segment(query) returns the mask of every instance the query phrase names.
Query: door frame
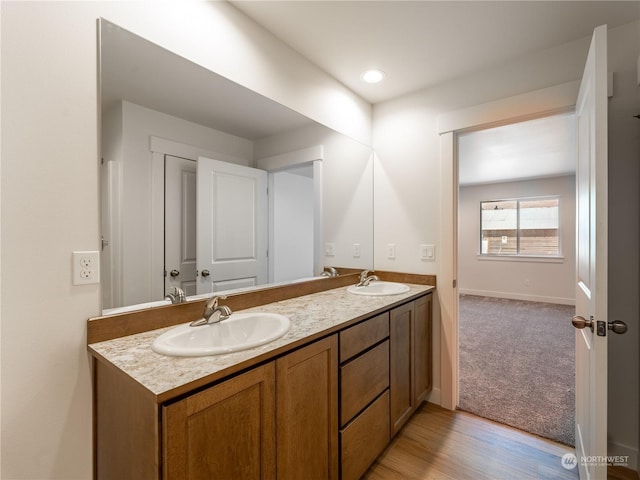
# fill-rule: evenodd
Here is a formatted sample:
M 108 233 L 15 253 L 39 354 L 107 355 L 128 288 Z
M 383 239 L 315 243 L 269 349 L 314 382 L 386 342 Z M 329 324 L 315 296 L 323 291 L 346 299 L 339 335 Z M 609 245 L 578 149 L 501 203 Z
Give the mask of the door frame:
M 440 305 L 440 377 L 439 402 L 442 407 L 452 410 L 456 409 L 459 399 L 459 341 L 458 334 L 459 322 L 458 299 L 458 257 L 457 253 L 458 239 L 457 225 L 458 219 L 458 183 L 457 135 L 463 132 L 524 121 L 544 116 L 574 111 L 580 82 L 574 81 L 439 115 L 437 121 L 437 131 L 440 136 L 440 171 L 442 222 L 440 241 L 441 247 L 441 259 L 437 274 L 438 280 L 437 294 Z
M 323 208 L 322 193 L 323 189 L 322 172 L 322 163 L 324 159 L 324 148 L 322 144 L 273 156 L 256 159 L 256 167 L 267 171 L 269 180 L 269 191 L 272 192 L 273 172 L 279 172 L 305 165 L 313 165 L 313 186 L 314 208 L 313 233 L 314 240 L 313 251 L 313 273 L 315 277 L 321 274 L 324 268 L 323 247 Z M 269 194 L 269 225 L 273 225 L 273 195 Z M 269 254 L 269 279 L 271 282 L 274 269 L 274 256 Z M 269 230 L 269 251 L 274 252 L 274 241 L 272 229 Z

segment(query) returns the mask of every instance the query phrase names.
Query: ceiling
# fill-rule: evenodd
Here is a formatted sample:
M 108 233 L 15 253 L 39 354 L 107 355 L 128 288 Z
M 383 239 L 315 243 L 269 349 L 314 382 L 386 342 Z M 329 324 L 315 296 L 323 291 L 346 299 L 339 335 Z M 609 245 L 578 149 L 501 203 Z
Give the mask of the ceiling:
M 462 186 L 568 175 L 574 174 L 576 165 L 576 123 L 574 114 L 563 114 L 462 134 L 458 138 L 459 184 Z
M 346 1 L 230 1 L 238 9 L 363 98 L 373 104 L 505 63 L 523 55 L 589 36 L 597 25 L 605 24 L 614 27 L 640 19 L 640 1 Z M 360 80 L 361 73 L 370 67 L 385 71 L 386 77 L 382 84 L 368 85 Z
M 309 1 L 231 0 L 234 6 L 367 101 L 374 104 L 505 64 L 519 57 L 555 46 L 590 37 L 595 27 L 606 23 L 611 28 L 640 19 L 640 1 Z M 575 123 L 572 115 L 563 115 L 474 132 L 460 137 L 460 185 L 466 185 L 518 180 L 571 174 L 575 172 Z M 365 84 L 359 77 L 369 68 L 381 69 L 386 75 L 384 81 L 374 85 Z

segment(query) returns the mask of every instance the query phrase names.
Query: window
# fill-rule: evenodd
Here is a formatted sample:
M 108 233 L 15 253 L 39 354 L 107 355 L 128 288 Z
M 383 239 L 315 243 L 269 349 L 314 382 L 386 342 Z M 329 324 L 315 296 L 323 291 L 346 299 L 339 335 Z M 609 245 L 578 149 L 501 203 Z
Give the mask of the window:
M 554 197 L 492 201 L 481 201 L 481 247 L 480 251 L 482 255 L 519 256 L 560 256 L 559 239 L 559 197 Z

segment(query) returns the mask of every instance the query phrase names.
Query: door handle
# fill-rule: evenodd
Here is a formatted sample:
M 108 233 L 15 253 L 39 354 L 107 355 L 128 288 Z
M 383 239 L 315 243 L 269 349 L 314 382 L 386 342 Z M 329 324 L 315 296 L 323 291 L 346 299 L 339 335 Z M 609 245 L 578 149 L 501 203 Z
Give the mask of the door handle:
M 613 320 L 615 321 L 608 322 L 608 329 L 612 331 L 617 334 L 623 334 L 627 332 L 627 326 L 625 322 L 618 320 Z
M 202 270 L 201 275 L 204 277 L 208 277 L 210 274 L 209 270 L 208 270 L 204 269 L 206 270 Z
M 180 272 L 176 269 L 174 269 L 170 271 L 170 276 L 174 278 L 178 276 L 179 276 Z
M 593 332 L 594 326 L 594 321 L 592 316 L 589 320 L 587 320 L 581 316 L 574 316 L 572 319 L 572 323 L 575 328 L 580 329 L 587 327 Z
M 581 316 L 574 316 L 572 319 L 572 323 L 574 327 L 578 329 L 582 329 L 588 326 L 592 332 L 594 328 L 594 321 L 592 317 L 588 320 Z M 625 322 L 618 320 L 608 322 L 607 328 L 617 334 L 623 334 L 627 332 L 628 328 Z M 598 332 L 600 336 L 600 327 Z M 601 334 L 604 335 L 604 332 Z

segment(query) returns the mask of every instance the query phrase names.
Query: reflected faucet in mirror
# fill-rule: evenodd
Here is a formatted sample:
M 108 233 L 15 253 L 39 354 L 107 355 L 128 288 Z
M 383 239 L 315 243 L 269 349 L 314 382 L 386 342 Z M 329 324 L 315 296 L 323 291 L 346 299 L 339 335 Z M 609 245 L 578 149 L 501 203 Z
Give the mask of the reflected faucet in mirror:
M 324 277 L 334 278 L 339 276 L 339 275 L 337 271 L 334 267 L 325 267 L 324 271 L 320 274 Z
M 181 288 L 177 287 L 172 287 L 174 291 L 173 292 L 166 295 L 165 298 L 170 300 L 172 304 L 186 303 L 186 296 L 184 292 Z
M 359 283 L 355 285 L 359 287 L 362 286 L 367 286 L 373 281 L 378 281 L 379 277 L 375 275 L 369 275 L 369 274 L 374 272 L 367 270 L 363 270 L 365 271 L 361 272 L 359 282 Z
M 200 326 L 216 323 L 229 318 L 232 314 L 232 310 L 228 306 L 222 305 L 218 305 L 219 299 L 226 299 L 226 296 L 214 296 L 206 304 L 203 314 L 203 318 L 194 321 L 189 324 L 193 327 Z

